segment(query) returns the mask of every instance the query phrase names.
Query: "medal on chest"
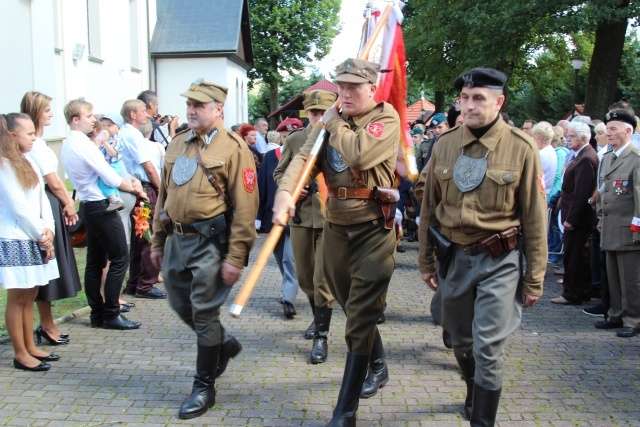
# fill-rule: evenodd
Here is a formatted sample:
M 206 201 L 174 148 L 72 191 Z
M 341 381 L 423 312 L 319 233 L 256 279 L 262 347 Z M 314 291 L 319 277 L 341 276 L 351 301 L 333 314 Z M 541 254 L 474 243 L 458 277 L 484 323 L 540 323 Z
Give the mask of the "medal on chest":
M 455 184 L 460 191 L 464 193 L 468 192 L 478 187 L 482 182 L 485 176 L 487 169 L 487 158 L 490 151 L 488 150 L 484 157 L 478 159 L 469 157 L 464 154 L 464 147 L 460 156 L 456 162 L 453 173 L 453 179 Z
M 335 171 L 339 173 L 347 169 L 349 166 L 345 164 L 342 157 L 340 153 L 332 147 L 328 145 L 327 150 L 327 160 L 331 168 Z
M 176 160 L 172 172 L 173 181 L 180 187 L 190 181 L 194 176 L 198 166 L 198 162 L 197 157 L 189 158 L 184 157 L 184 154 L 188 146 L 195 136 L 193 131 L 191 131 L 185 142 L 183 150 Z M 217 129 L 215 129 L 205 137 L 205 150 L 211 141 L 217 134 Z
M 628 191 L 627 187 L 628 185 L 628 181 L 626 180 L 615 180 L 612 182 L 614 193 L 615 195 L 620 196 L 626 194 Z

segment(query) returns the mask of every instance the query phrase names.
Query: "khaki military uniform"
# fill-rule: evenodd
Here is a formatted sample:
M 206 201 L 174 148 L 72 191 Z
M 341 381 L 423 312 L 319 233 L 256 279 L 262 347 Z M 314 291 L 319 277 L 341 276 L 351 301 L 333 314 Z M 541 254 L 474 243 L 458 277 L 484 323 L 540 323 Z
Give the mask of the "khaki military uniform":
M 611 305 L 608 314 L 610 323 L 623 323 L 625 327 L 640 329 L 640 284 L 638 280 L 640 276 L 640 245 L 633 242 L 640 239 L 640 152 L 630 143 L 622 152 L 618 158 L 614 159 L 614 152 L 610 151 L 604 155 L 600 172 L 600 184 L 598 202 L 598 226 L 601 230 L 601 249 L 605 251 Z
M 488 390 L 496 390 L 502 387 L 502 354 L 505 340 L 519 325 L 521 317 L 521 291 L 537 296 L 541 295 L 547 259 L 546 230 L 546 200 L 538 151 L 528 136 L 519 130 L 511 128 L 500 118 L 479 141 L 466 126 L 457 127 L 441 135 L 424 174 L 425 182 L 420 224 L 420 240 L 419 267 L 422 274 L 436 272 L 436 264 L 433 249 L 427 240 L 427 229 L 430 224 L 452 242 L 462 246 L 472 244 L 485 237 L 512 227 L 520 227 L 524 238 L 522 243 L 527 269 L 520 289 L 519 254 L 516 250 L 504 253 L 495 259 L 488 253 L 469 255 L 460 250 L 454 250 L 446 278 L 437 277 L 442 297 L 443 328 L 451 334 L 453 347 L 457 357 L 469 357 L 472 348 L 476 364 L 475 383 Z M 468 157 L 483 158 L 488 152 L 486 173 L 479 187 L 465 193 L 460 191 L 453 180 L 454 167 L 463 150 Z
M 416 160 L 418 171 L 422 171 L 426 165 L 426 158 L 428 154 L 430 148 L 435 138 L 429 138 L 431 139 L 424 138 L 420 143 L 417 148 L 416 153 Z
M 219 318 L 220 309 L 231 288 L 223 284 L 220 272 L 223 261 L 242 269 L 247 264 L 249 253 L 255 239 L 254 223 L 258 205 L 258 190 L 254 162 L 246 143 L 233 133 L 224 129 L 221 120 L 215 129 L 217 133 L 208 143 L 191 131 L 185 131 L 174 138 L 167 149 L 156 210 L 165 209 L 172 221 L 186 226 L 224 214 L 231 220 L 227 254 L 221 253 L 208 238 L 199 233 L 174 233 L 168 238 L 157 214 L 154 219 L 152 244 L 152 252 L 164 251 L 163 272 L 170 304 L 180 317 L 196 331 L 199 345 L 210 346 L 219 344 L 221 332 Z M 192 179 L 183 185 L 176 185 L 172 175 L 176 161 L 181 154 L 188 159 L 196 157 L 196 143 L 200 149 L 203 162 L 222 189 L 233 202 L 235 209 L 234 215 L 230 215 L 230 207 L 211 184 L 199 165 Z
M 299 285 L 313 306 L 331 308 L 336 300 L 331 293 L 324 275 L 322 257 L 322 231 L 324 226 L 323 203 L 320 192 L 315 192 L 300 203 L 297 212 L 300 222 L 289 221 L 291 242 L 296 268 L 296 272 Z M 292 132 L 287 138 L 283 148 L 279 163 L 274 172 L 274 178 L 278 184 L 292 160 L 306 142 L 313 127 L 309 126 L 307 128 Z
M 358 199 L 341 199 L 329 197 L 326 204 L 326 221 L 324 227 L 324 272 L 332 293 L 347 315 L 345 336 L 349 352 L 366 355 L 370 354 L 377 328 L 376 321 L 383 311 L 383 298 L 395 266 L 394 254 L 395 238 L 393 231 L 384 229 L 380 204 L 376 200 Z M 350 167 L 342 168 L 330 151 L 330 147 L 339 153 L 344 164 L 356 169 L 369 190 L 375 186 L 390 187 L 394 185 L 394 173 L 400 136 L 400 124 L 398 114 L 389 103 L 373 103 L 358 116 L 335 118 L 325 124 L 329 142 L 320 152 L 312 177 L 322 172 L 329 188 L 359 188 Z M 318 124 L 310 134 L 307 142 L 290 164 L 279 183 L 279 190 L 292 193 L 301 171 L 321 128 Z

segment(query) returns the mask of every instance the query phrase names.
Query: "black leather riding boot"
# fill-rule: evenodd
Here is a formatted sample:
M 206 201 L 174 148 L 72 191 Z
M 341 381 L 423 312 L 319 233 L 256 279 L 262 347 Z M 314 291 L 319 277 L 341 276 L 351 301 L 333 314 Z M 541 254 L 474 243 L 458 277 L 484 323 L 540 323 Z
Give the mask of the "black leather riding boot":
M 487 390 L 481 387 L 477 384 L 474 384 L 473 391 L 473 405 L 470 423 L 471 427 L 492 427 L 495 425 L 495 421 L 500 399 L 501 389 L 495 390 Z
M 385 357 L 384 349 L 379 331 L 376 331 L 376 333 L 369 362 L 368 373 L 363 385 L 361 393 L 361 398 L 368 398 L 373 396 L 377 393 L 378 389 L 384 387 L 388 381 L 388 370 Z
M 221 347 L 219 356 L 219 360 L 217 363 L 216 378 L 223 374 L 227 367 L 230 358 L 237 356 L 242 350 L 242 346 L 237 340 L 234 336 L 227 332 L 225 328 L 221 326 Z
M 347 353 L 347 358 L 341 388 L 339 395 L 338 400 L 333 412 L 333 416 L 327 427 L 356 427 L 356 414 L 358 407 L 360 394 L 367 371 L 368 367 L 369 355 L 352 353 Z
M 315 315 L 316 309 L 315 304 L 313 299 L 309 299 L 309 302 L 314 316 L 314 320 L 312 322 L 306 330 L 304 334 L 304 338 L 310 340 L 314 338 L 316 330 L 315 321 Z
M 205 414 L 215 403 L 215 376 L 221 345 L 219 344 L 215 346 L 204 346 L 198 345 L 196 367 L 196 373 L 191 394 L 183 403 L 178 414 L 180 419 L 191 419 Z
M 475 360 L 473 356 L 469 357 L 465 355 L 461 355 L 456 351 L 454 351 L 456 358 L 462 374 L 463 379 L 467 386 L 467 392 L 464 404 L 464 412 L 466 420 L 470 420 L 472 411 L 473 392 L 474 388 L 475 364 Z
M 316 329 L 310 359 L 311 363 L 314 364 L 324 363 L 326 361 L 328 353 L 328 345 L 327 340 L 333 309 L 325 307 L 315 307 L 315 323 Z

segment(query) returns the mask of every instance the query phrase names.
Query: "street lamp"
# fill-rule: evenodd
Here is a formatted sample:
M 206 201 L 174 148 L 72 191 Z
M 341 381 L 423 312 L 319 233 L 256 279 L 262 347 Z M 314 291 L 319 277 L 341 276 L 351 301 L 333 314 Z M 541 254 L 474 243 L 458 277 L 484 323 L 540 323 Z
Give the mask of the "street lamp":
M 573 99 L 571 113 L 571 117 L 572 119 L 575 115 L 577 92 L 577 87 L 578 75 L 580 70 L 583 66 L 585 61 L 582 57 L 576 55 L 571 61 L 572 67 L 575 71 L 574 83 L 573 92 Z

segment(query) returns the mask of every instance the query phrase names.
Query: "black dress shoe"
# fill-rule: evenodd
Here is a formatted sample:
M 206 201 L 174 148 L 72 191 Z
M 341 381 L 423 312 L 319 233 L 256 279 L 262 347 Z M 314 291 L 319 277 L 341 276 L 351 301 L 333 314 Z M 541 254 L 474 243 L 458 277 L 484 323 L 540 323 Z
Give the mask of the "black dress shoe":
M 120 308 L 120 313 L 126 313 L 130 311 L 130 308 L 124 305 L 121 305 Z
M 639 334 L 640 333 L 640 329 L 636 329 L 631 327 L 623 327 L 623 328 L 615 334 L 619 337 L 633 337 Z
M 608 320 L 605 320 L 601 321 L 597 321 L 594 326 L 598 329 L 614 329 L 623 328 L 623 324 L 621 322 L 619 323 L 614 323 L 608 321 Z
M 93 328 L 102 328 L 104 325 L 104 321 L 102 320 L 95 320 L 97 321 L 91 320 L 90 325 Z
M 38 365 L 34 367 L 28 367 L 17 360 L 15 358 L 13 361 L 14 368 L 27 371 L 35 371 L 33 372 L 42 371 L 46 371 L 50 369 L 50 365 L 46 362 L 42 362 Z
M 450 334 L 445 330 L 443 328 L 442 337 L 443 343 L 446 348 L 451 349 L 452 349 L 452 345 L 451 338 Z
M 137 292 L 135 293 L 135 297 L 139 298 L 156 299 L 164 299 L 167 297 L 166 293 L 156 288 L 152 288 L 151 290 L 144 292 Z
M 44 362 L 57 361 L 60 359 L 60 356 L 52 353 L 47 356 L 31 356 L 39 360 Z
M 43 329 L 40 324 L 35 331 L 37 342 L 40 345 L 43 337 L 50 345 L 64 345 L 69 343 L 69 338 L 62 338 L 55 340 Z
M 287 301 L 283 301 L 283 312 L 285 317 L 289 318 L 293 318 L 297 313 L 293 304 Z
M 125 294 L 130 295 L 134 295 L 136 294 L 136 290 L 134 289 L 128 289 L 126 288 L 124 292 Z
M 407 252 L 406 251 L 406 249 L 401 245 L 400 245 L 396 247 L 396 252 L 401 253 Z
M 116 318 L 104 321 L 102 327 L 106 329 L 126 330 L 137 329 L 140 327 L 141 323 L 139 322 L 134 322 L 130 321 L 123 316 L 119 314 Z

